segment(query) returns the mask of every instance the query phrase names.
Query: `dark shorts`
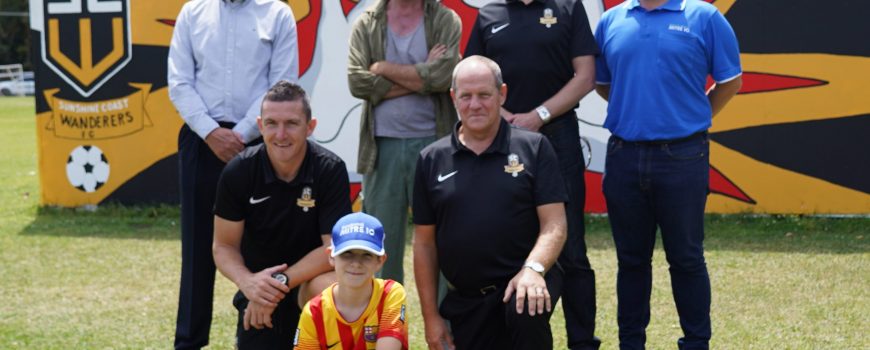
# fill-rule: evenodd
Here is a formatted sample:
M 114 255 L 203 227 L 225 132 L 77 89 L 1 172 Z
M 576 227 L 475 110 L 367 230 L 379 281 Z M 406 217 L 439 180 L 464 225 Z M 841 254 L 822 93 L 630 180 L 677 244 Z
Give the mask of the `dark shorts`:
M 298 296 L 298 287 L 291 290 L 289 294 L 279 303 L 272 316 L 273 328 L 267 328 L 259 329 L 252 328 L 246 331 L 243 326 L 244 311 L 248 305 L 248 301 L 242 292 L 238 290 L 233 299 L 233 305 L 238 311 L 238 316 L 236 338 L 237 349 L 293 349 L 293 340 L 300 316 L 301 310 L 297 304 Z

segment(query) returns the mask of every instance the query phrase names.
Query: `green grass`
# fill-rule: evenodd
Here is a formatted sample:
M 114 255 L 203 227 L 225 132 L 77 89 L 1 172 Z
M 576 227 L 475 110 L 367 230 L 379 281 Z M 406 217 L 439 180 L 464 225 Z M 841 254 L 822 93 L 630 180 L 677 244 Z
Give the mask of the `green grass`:
M 5 179 L 0 198 L 0 349 L 170 349 L 174 331 L 180 257 L 178 207 L 130 207 L 104 206 L 95 211 L 38 207 L 38 175 L 32 98 L 0 98 L 0 139 L 4 140 L 4 152 L 0 153 L 0 178 Z M 870 349 L 870 287 L 870 218 L 826 218 L 791 216 L 712 216 L 708 217 L 706 246 L 708 265 L 712 279 L 714 336 L 712 343 L 714 349 Z M 615 282 L 616 266 L 615 255 L 606 218 L 591 217 L 587 219 L 589 256 L 597 275 L 598 302 L 597 333 L 606 349 L 617 349 Z M 670 282 L 663 252 L 658 248 L 654 258 L 654 287 L 651 300 L 653 318 L 648 330 L 648 349 L 673 349 L 681 332 L 671 296 Z M 235 287 L 221 276 L 217 278 L 214 319 L 210 349 L 232 348 L 235 317 L 230 301 Z M 422 323 L 420 319 L 415 286 L 409 274 L 408 281 L 412 349 L 424 349 Z M 565 348 L 562 314 L 559 308 L 552 321 L 557 348 Z M 410 274 L 410 256 L 404 257 Z

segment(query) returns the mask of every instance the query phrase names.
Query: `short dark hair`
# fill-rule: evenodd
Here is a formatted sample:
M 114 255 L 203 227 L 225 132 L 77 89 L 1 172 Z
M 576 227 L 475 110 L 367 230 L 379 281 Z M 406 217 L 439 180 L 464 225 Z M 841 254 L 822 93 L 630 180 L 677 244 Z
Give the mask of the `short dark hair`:
M 267 91 L 263 99 L 263 104 L 267 101 L 274 102 L 286 102 L 301 101 L 306 118 L 310 121 L 312 117 L 310 103 L 308 95 L 302 87 L 286 80 L 279 81 Z M 261 105 L 261 116 L 262 114 L 262 103 Z

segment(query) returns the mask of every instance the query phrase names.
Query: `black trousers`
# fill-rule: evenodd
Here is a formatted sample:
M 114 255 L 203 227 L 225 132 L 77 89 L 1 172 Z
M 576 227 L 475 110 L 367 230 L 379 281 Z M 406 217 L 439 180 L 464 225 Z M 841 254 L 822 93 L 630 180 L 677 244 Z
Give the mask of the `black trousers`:
M 594 336 L 596 309 L 595 286 L 595 275 L 588 259 L 585 241 L 584 211 L 585 205 L 585 185 L 584 172 L 585 166 L 575 113 L 571 112 L 556 119 L 541 129 L 541 133 L 548 138 L 557 154 L 563 179 L 568 193 L 569 201 L 565 203 L 568 235 L 564 248 L 558 260 L 565 273 L 562 301 L 569 350 L 594 350 L 599 348 L 600 340 Z
M 218 159 L 204 141 L 185 124 L 179 133 L 178 142 L 179 173 L 180 178 L 182 262 L 181 277 L 175 339 L 175 349 L 198 349 L 207 345 L 211 322 L 215 272 L 215 266 L 211 250 L 213 238 L 213 209 L 217 182 L 225 163 Z
M 233 298 L 233 304 L 238 312 L 236 339 L 236 349 L 240 350 L 277 349 L 292 349 L 294 345 L 294 338 L 301 312 L 297 302 L 299 289 L 298 287 L 291 290 L 287 295 L 278 305 L 272 315 L 273 328 L 254 329 L 244 330 L 243 323 L 244 312 L 249 302 L 239 290 Z
M 441 316 L 449 321 L 457 350 L 496 349 L 531 350 L 545 350 L 553 348 L 552 334 L 549 323 L 551 312 L 529 316 L 527 309 L 521 314 L 516 313 L 516 292 L 507 304 L 502 301 L 506 287 L 502 285 L 484 295 L 479 290 L 471 291 L 452 290 L 448 292 L 440 307 Z M 554 308 L 560 297 L 564 275 L 561 267 L 555 266 L 546 274 L 547 286 Z
M 207 345 L 211 323 L 215 274 L 216 270 L 212 253 L 214 208 L 215 194 L 218 180 L 225 163 L 218 158 L 201 138 L 185 124 L 179 132 L 178 141 L 179 176 L 180 180 L 182 261 L 179 300 L 174 344 L 176 349 L 198 349 Z M 220 122 L 221 127 L 232 128 L 234 124 Z M 248 145 L 259 143 L 263 140 L 258 138 Z

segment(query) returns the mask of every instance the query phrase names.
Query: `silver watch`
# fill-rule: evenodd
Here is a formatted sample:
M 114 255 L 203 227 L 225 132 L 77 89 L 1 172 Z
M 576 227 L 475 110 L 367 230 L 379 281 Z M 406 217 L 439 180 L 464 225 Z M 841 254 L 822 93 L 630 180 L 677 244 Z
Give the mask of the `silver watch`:
M 524 264 L 524 268 L 528 268 L 544 276 L 545 269 L 543 265 L 541 263 L 534 261 L 529 261 Z
M 551 115 L 550 111 L 545 106 L 541 105 L 535 109 L 544 124 L 548 123 L 552 116 Z

